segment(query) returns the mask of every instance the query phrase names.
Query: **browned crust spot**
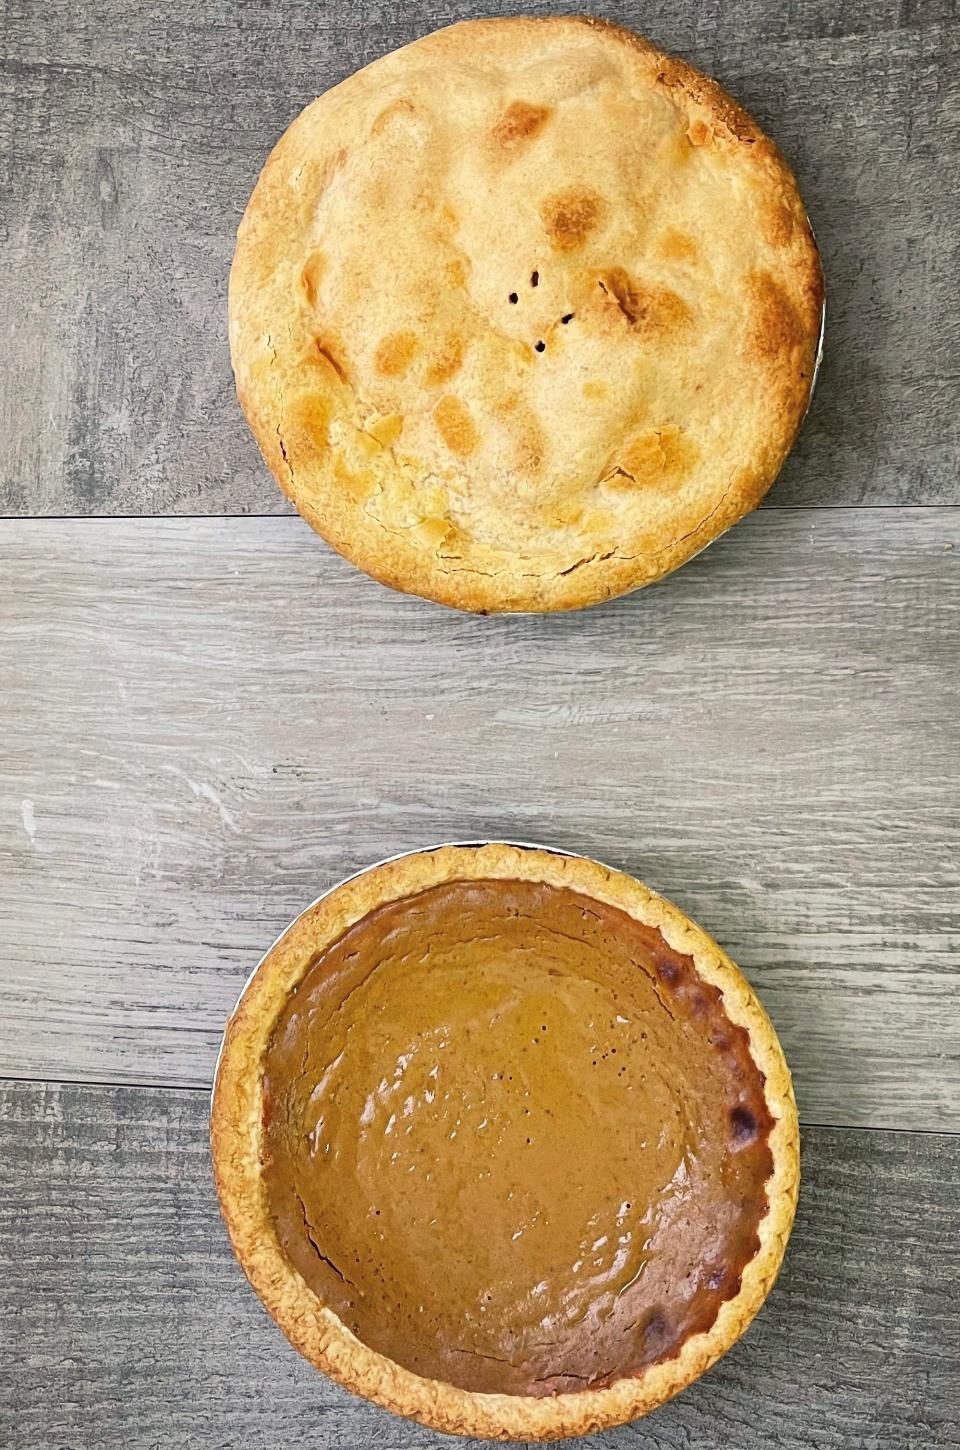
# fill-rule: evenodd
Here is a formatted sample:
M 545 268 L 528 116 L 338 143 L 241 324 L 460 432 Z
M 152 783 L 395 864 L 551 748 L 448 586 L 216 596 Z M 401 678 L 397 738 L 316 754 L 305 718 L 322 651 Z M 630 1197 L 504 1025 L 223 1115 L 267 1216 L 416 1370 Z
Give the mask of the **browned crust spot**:
M 457 373 L 462 365 L 463 351 L 463 341 L 454 333 L 445 338 L 442 344 L 430 359 L 424 373 L 424 384 L 429 387 L 437 386 L 447 381 Z
M 615 458 L 611 472 L 605 481 L 611 487 L 628 490 L 637 486 L 652 486 L 672 492 L 681 486 L 689 475 L 698 458 L 698 450 L 692 441 L 678 425 L 666 423 L 640 432 L 633 436 Z
M 570 188 L 545 198 L 540 205 L 540 217 L 551 246 L 558 251 L 573 251 L 579 249 L 590 235 L 599 225 L 605 213 L 605 202 L 597 193 L 585 188 Z
M 292 464 L 299 459 L 308 462 L 327 446 L 331 411 L 329 403 L 322 395 L 306 394 L 295 399 L 286 410 L 284 421 L 283 445 Z
M 467 457 L 475 451 L 479 441 L 479 436 L 469 411 L 460 399 L 453 395 L 445 395 L 436 405 L 433 415 L 437 428 L 449 450 L 459 457 Z
M 660 240 L 660 250 L 663 256 L 673 261 L 694 262 L 698 259 L 698 250 L 697 245 L 693 238 L 675 228 L 669 228 L 662 236 Z
M 632 328 L 638 331 L 649 330 L 670 330 L 678 328 L 691 320 L 690 310 L 681 298 L 670 289 L 646 285 L 636 280 L 623 267 L 614 267 L 606 270 L 599 278 L 600 289 L 614 304 Z
M 499 148 L 508 153 L 512 153 L 521 149 L 539 134 L 550 114 L 549 108 L 518 100 L 511 103 L 491 130 L 492 138 Z
M 754 271 L 748 278 L 747 295 L 750 311 L 749 348 L 762 358 L 771 360 L 783 352 L 800 346 L 807 341 L 807 334 L 802 317 L 784 288 L 772 275 L 765 271 Z
M 399 331 L 383 338 L 378 345 L 374 357 L 374 365 L 381 375 L 389 377 L 401 377 L 406 373 L 418 346 L 418 340 L 415 334 L 409 331 Z
M 327 264 L 326 258 L 322 252 L 316 251 L 307 258 L 301 272 L 301 286 L 308 304 L 311 309 L 315 307 L 319 285 L 326 270 Z
M 781 200 L 761 206 L 759 214 L 760 228 L 765 241 L 773 248 L 787 247 L 793 238 L 795 224 L 794 210 L 785 200 Z

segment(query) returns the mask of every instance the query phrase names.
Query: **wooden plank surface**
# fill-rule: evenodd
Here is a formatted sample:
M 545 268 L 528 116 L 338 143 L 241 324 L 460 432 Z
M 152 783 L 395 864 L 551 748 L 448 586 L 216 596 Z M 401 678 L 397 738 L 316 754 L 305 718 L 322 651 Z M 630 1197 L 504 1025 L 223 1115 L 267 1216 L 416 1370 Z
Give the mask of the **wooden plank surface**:
M 259 460 L 234 399 L 225 340 L 225 282 L 237 223 L 266 152 L 304 103 L 360 65 L 438 25 L 472 14 L 514 11 L 516 0 L 406 5 L 299 0 L 267 5 L 198 0 L 187 10 L 169 0 L 7 1 L 0 120 L 6 183 L 0 195 L 0 232 L 4 240 L 3 311 L 16 363 L 0 372 L 0 512 L 18 515 L 281 512 L 287 508 Z M 824 253 L 829 299 L 827 353 L 817 397 L 795 456 L 771 498 L 776 504 L 941 503 L 960 501 L 956 281 L 960 259 L 960 20 L 952 0 L 804 0 L 770 7 L 765 0 L 611 2 L 601 8 L 717 75 L 775 136 L 795 166 Z M 553 0 L 524 4 L 531 13 L 554 11 Z
M 0 61 L 2 312 L 9 340 L 0 399 L 0 667 L 0 1079 L 0 1115 L 0 1445 L 11 1450 L 225 1450 L 305 1444 L 329 1450 L 416 1450 L 449 1442 L 344 1395 L 302 1363 L 269 1322 L 230 1256 L 209 1180 L 205 1095 L 225 1015 L 250 967 L 292 914 L 341 876 L 388 853 L 454 837 L 506 836 L 585 851 L 641 875 L 700 919 L 739 960 L 769 1006 L 795 1072 L 804 1131 L 804 1188 L 781 1283 L 750 1333 L 708 1377 L 648 1420 L 589 1442 L 615 1450 L 934 1450 L 960 1444 L 960 992 L 960 546 L 960 372 L 960 13 L 955 0 L 613 1 L 601 8 L 717 75 L 771 131 L 795 166 L 824 255 L 830 305 L 826 358 L 809 421 L 767 508 L 662 586 L 585 615 L 475 621 L 385 593 L 332 555 L 294 518 L 107 519 L 108 515 L 287 514 L 238 413 L 225 342 L 226 279 L 236 224 L 270 145 L 312 96 L 379 54 L 458 17 L 515 11 L 516 0 L 330 3 L 139 0 L 6 0 Z
M 804 1123 L 959 1128 L 960 740 L 958 510 L 780 510 L 757 514 L 664 584 L 595 611 L 559 617 L 470 618 L 387 592 L 332 555 L 299 520 L 23 521 L 0 529 L 0 650 L 6 766 L 0 784 L 0 848 L 7 883 L 0 899 L 0 1075 L 198 1085 L 209 1083 L 223 1022 L 246 975 L 280 928 L 322 890 L 351 871 L 398 850 L 476 836 L 536 840 L 597 856 L 645 878 L 704 923 L 744 967 L 768 1004 L 794 1068 Z
M 0 1090 L 0 1159 L 5 1169 L 0 1203 L 0 1338 L 8 1371 L 0 1379 L 0 1443 L 12 1450 L 96 1445 L 104 1450 L 190 1450 L 319 1445 L 326 1450 L 410 1450 L 454 1443 L 364 1404 L 335 1388 L 297 1356 L 263 1312 L 230 1255 L 209 1177 L 205 1093 L 20 1084 Z M 960 1137 L 812 1129 L 803 1137 L 804 1184 L 796 1226 L 779 1283 L 749 1333 L 709 1375 L 646 1421 L 575 1444 L 613 1450 L 923 1450 L 959 1443 L 960 1373 L 955 1337 L 960 1264 L 955 1248 L 960 1226 Z

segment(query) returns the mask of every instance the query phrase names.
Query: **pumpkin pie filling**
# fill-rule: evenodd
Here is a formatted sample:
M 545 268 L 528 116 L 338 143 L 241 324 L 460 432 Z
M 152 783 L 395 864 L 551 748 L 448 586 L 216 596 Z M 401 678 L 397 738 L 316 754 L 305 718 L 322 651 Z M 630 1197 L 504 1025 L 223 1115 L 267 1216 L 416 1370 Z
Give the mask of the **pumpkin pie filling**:
M 605 1386 L 678 1354 L 687 1338 L 713 1326 L 723 1302 L 738 1294 L 743 1270 L 756 1253 L 773 1162 L 769 1139 L 773 1124 L 746 1031 L 727 1019 L 721 994 L 653 928 L 615 907 L 563 887 L 526 880 L 449 881 L 379 906 L 316 954 L 276 1021 L 263 1062 L 263 1173 L 267 1199 L 282 1249 L 304 1280 L 364 1344 L 414 1373 L 473 1391 L 542 1396 Z

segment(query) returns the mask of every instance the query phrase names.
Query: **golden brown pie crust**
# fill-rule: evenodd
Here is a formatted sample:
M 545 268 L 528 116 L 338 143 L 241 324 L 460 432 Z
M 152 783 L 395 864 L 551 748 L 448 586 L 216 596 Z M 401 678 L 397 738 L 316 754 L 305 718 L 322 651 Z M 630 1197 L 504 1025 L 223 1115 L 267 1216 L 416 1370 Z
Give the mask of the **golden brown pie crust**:
M 673 570 L 759 503 L 787 455 L 808 403 L 821 323 L 823 284 L 817 251 L 793 175 L 775 146 L 717 83 L 626 30 L 586 17 L 468 21 L 441 30 L 368 66 L 310 104 L 273 149 L 241 223 L 230 283 L 230 340 L 240 400 L 265 459 L 299 512 L 339 551 L 384 584 L 479 612 L 572 609 L 647 584 Z
M 799 1179 L 798 1124 L 789 1073 L 771 1024 L 740 972 L 716 944 L 674 906 L 631 878 L 592 861 L 531 848 L 495 843 L 482 846 L 448 846 L 391 861 L 350 880 L 306 911 L 267 954 L 228 1025 L 215 1088 L 212 1118 L 213 1156 L 219 1196 L 235 1252 L 257 1292 L 292 1342 L 311 1362 L 351 1390 L 439 1430 L 494 1439 L 549 1440 L 619 1424 L 652 1410 L 706 1370 L 742 1333 L 762 1303 L 777 1274 L 793 1218 Z M 320 952 L 377 907 L 448 882 L 542 882 L 610 905 L 658 931 L 671 949 L 691 958 L 702 981 L 721 990 L 725 1016 L 748 1034 L 750 1056 L 764 1079 L 763 1093 L 774 1125 L 767 1136 L 773 1167 L 766 1185 L 767 1211 L 758 1224 L 759 1249 L 742 1270 L 739 1293 L 723 1302 L 710 1329 L 684 1339 L 678 1354 L 608 1385 L 540 1398 L 523 1394 L 481 1393 L 416 1375 L 360 1342 L 306 1283 L 282 1249 L 264 1181 L 264 1065 L 271 1037 L 290 996 Z

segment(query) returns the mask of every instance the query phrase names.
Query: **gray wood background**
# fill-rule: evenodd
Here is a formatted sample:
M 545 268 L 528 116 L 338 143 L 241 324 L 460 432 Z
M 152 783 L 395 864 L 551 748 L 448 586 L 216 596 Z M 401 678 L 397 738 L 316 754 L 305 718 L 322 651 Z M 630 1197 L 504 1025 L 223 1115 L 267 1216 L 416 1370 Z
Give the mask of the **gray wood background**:
M 441 1439 L 350 1399 L 304 1365 L 268 1321 L 229 1255 L 210 1184 L 204 1115 L 219 1032 L 243 978 L 283 924 L 324 887 L 373 858 L 440 839 L 506 835 L 582 850 L 638 873 L 696 915 L 738 958 L 769 1005 L 794 1069 L 804 1129 L 804 1191 L 782 1279 L 751 1332 L 709 1376 L 655 1416 L 594 1443 L 662 1450 L 915 1450 L 960 1445 L 960 689 L 960 314 L 960 12 L 953 0 L 621 3 L 605 9 L 717 74 L 774 133 L 797 169 L 824 255 L 830 299 L 826 362 L 802 439 L 764 509 L 663 585 L 582 616 L 472 620 L 387 593 L 332 556 L 286 508 L 260 462 L 233 397 L 224 329 L 226 276 L 236 224 L 269 145 L 309 98 L 379 53 L 471 10 L 471 5 L 139 0 L 5 0 L 0 45 L 2 312 L 7 346 L 0 388 L 0 1072 L 0 1445 L 15 1450 L 439 1447 Z

